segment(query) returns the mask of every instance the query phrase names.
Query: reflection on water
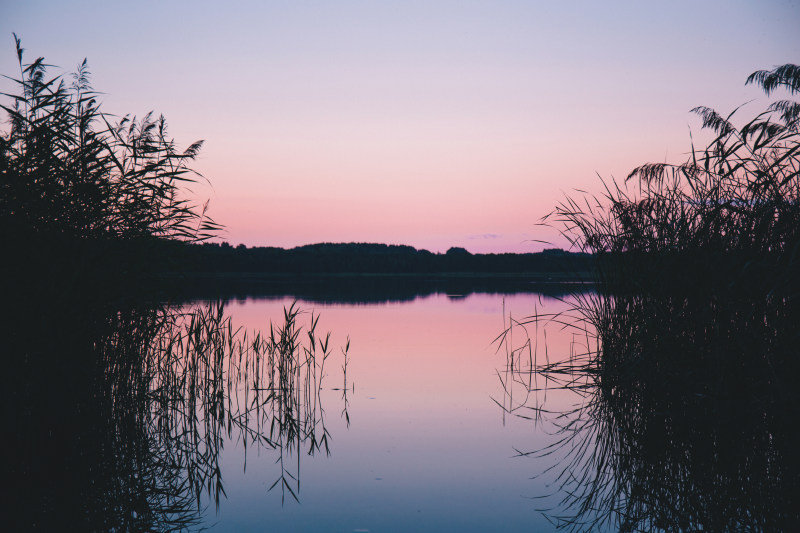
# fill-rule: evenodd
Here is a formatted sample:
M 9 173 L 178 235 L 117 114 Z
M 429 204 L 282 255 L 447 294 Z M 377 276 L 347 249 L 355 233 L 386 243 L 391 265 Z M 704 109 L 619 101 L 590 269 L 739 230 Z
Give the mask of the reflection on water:
M 531 447 L 524 455 L 543 457 L 558 450 L 564 454 L 544 476 L 554 483 L 561 502 L 544 510 L 559 527 L 574 531 L 592 531 L 604 528 L 625 531 L 791 531 L 800 521 L 800 462 L 796 456 L 800 445 L 797 415 L 800 404 L 794 381 L 798 371 L 798 321 L 800 313 L 796 299 L 777 297 L 755 299 L 743 294 L 718 296 L 626 294 L 583 298 L 569 314 L 532 316 L 508 329 L 523 341 L 506 337 L 508 375 L 503 382 L 507 412 L 535 419 L 547 418 L 558 428 L 549 447 Z M 537 361 L 527 355 L 536 352 L 537 331 L 548 325 L 571 328 L 576 340 L 568 360 L 548 361 L 539 352 Z M 570 409 L 552 409 L 544 397 L 545 392 L 573 391 L 583 399 Z
M 360 305 L 409 302 L 438 294 L 447 294 L 454 298 L 477 294 L 496 294 L 511 295 L 521 293 L 533 293 L 555 298 L 570 296 L 577 289 L 590 289 L 593 285 L 587 282 L 565 282 L 541 280 L 532 281 L 526 277 L 437 275 L 388 276 L 384 275 L 339 275 L 265 276 L 239 274 L 229 277 L 213 276 L 204 277 L 200 276 L 178 281 L 186 299 L 191 300 L 199 298 L 214 299 L 221 297 L 231 299 L 297 299 L 308 302 Z
M 459 295 L 436 294 L 401 303 L 324 304 L 300 301 L 301 314 L 294 314 L 291 299 L 248 299 L 221 305 L 200 302 L 179 307 L 141 303 L 95 304 L 85 301 L 34 298 L 15 300 L 14 312 L 4 314 L 3 335 L 9 377 L 3 389 L 8 451 L 4 480 L 11 490 L 5 500 L 8 529 L 149 530 L 212 528 L 219 531 L 259 530 L 296 531 L 441 531 L 514 531 L 547 525 L 534 514 L 528 497 L 537 492 L 512 458 L 514 446 L 539 439 L 525 424 L 502 420 L 490 397 L 496 395 L 494 339 L 506 308 L 520 314 L 534 305 L 562 305 L 534 294 L 481 294 Z M 335 334 L 320 336 L 317 316 L 323 325 Z
M 57 529 L 65 523 L 82 530 L 129 530 L 213 527 L 217 531 L 263 530 L 290 531 L 548 531 L 559 525 L 573 530 L 791 530 L 798 517 L 797 398 L 791 380 L 797 371 L 797 306 L 790 299 L 758 304 L 745 297 L 729 301 L 619 295 L 612 298 L 588 294 L 564 301 L 527 293 L 450 295 L 438 293 L 408 301 L 352 304 L 302 301 L 295 315 L 290 298 L 243 299 L 221 306 L 201 302 L 179 308 L 156 305 L 119 305 L 114 309 L 27 302 L 7 317 L 3 333 L 9 358 L 3 402 L 9 452 L 5 476 L 10 529 Z M 496 336 L 514 323 L 498 355 Z M 317 317 L 332 336 L 318 334 Z
M 12 529 L 122 530 L 126 531 L 184 529 L 202 525 L 205 509 L 212 501 L 217 510 L 227 493 L 221 466 L 224 446 L 233 442 L 256 452 L 270 450 L 277 465 L 271 485 L 284 496 L 298 497 L 300 456 L 331 451 L 319 391 L 334 384 L 323 382 L 333 350 L 328 336 L 319 337 L 316 315 L 305 325 L 296 308 L 290 307 L 261 335 L 235 328 L 220 304 L 202 304 L 188 308 L 153 305 L 132 305 L 114 309 L 48 308 L 34 301 L 29 309 L 20 309 L 4 334 L 10 373 L 4 389 L 4 415 L 10 431 L 6 440 L 10 450 L 4 480 L 9 488 L 7 521 Z M 348 353 L 339 354 L 346 368 Z M 38 307 L 44 315 L 29 312 Z
M 504 426 L 500 410 L 490 399 L 498 394 L 495 369 L 498 354 L 492 342 L 502 324 L 503 309 L 521 315 L 536 304 L 551 309 L 565 307 L 562 303 L 533 294 L 474 294 L 460 298 L 439 294 L 402 303 L 349 305 L 301 302 L 302 307 L 318 311 L 337 343 L 344 331 L 353 339 L 347 378 L 356 382 L 349 401 L 352 425 L 346 430 L 346 420 L 332 415 L 326 424 L 334 438 L 332 456 L 303 462 L 301 504 L 280 506 L 276 499 L 264 499 L 258 472 L 268 467 L 248 458 L 248 473 L 229 477 L 231 489 L 218 517 L 218 530 L 255 529 L 268 522 L 275 531 L 517 531 L 549 528 L 549 524 L 535 513 L 535 506 L 530 500 L 539 490 L 514 458 L 514 447 L 545 440 L 522 421 L 508 420 Z M 252 327 L 266 316 L 273 316 L 287 301 L 282 299 L 248 299 L 228 306 L 237 322 Z M 237 453 L 236 447 L 226 447 L 226 453 Z M 552 341 L 561 341 L 557 332 Z

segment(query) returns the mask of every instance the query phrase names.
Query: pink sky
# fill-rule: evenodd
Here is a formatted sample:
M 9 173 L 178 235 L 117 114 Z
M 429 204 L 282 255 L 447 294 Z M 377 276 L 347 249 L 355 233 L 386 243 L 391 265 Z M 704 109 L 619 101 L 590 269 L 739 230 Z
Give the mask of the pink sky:
M 437 251 L 460 245 L 474 252 L 538 251 L 542 240 L 564 245 L 556 230 L 536 225 L 566 194 L 578 189 L 601 193 L 600 179 L 622 178 L 636 165 L 651 161 L 680 161 L 689 147 L 689 127 L 696 136 L 699 124 L 688 110 L 705 104 L 726 112 L 752 99 L 744 114 L 763 109 L 765 98 L 743 81 L 753 70 L 800 60 L 800 3 L 795 1 L 675 2 L 658 4 L 639 2 L 277 2 L 63 2 L 31 0 L 4 7 L 0 23 L 0 74 L 17 74 L 11 31 L 21 36 L 29 61 L 41 55 L 68 72 L 86 56 L 107 113 L 143 115 L 151 109 L 166 116 L 176 141 L 183 146 L 201 138 L 207 141 L 196 167 L 214 186 L 195 186 L 198 199 L 210 198 L 212 216 L 227 227 L 223 237 L 233 244 L 291 246 L 324 241 L 402 243 Z M 3 80 L 0 91 L 12 90 Z

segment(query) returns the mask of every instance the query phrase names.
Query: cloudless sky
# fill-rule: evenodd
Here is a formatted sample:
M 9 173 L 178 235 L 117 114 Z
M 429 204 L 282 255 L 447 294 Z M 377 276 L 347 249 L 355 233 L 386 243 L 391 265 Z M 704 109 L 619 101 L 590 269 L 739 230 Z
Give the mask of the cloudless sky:
M 578 189 L 601 194 L 602 180 L 623 179 L 634 166 L 651 161 L 682 162 L 701 124 L 688 110 L 702 104 L 726 113 L 751 100 L 740 112 L 744 118 L 766 107 L 764 95 L 743 82 L 752 71 L 800 61 L 800 2 L 788 0 L 632 2 L 610 1 L 264 1 L 242 2 L 0 0 L 0 74 L 18 75 L 12 32 L 21 38 L 28 62 L 40 56 L 69 73 L 86 57 L 106 113 L 143 115 L 150 110 L 166 115 L 172 135 L 181 147 L 201 138 L 207 142 L 195 166 L 212 184 L 193 187 L 198 200 L 210 199 L 211 215 L 227 227 L 223 238 L 234 244 L 290 247 L 315 242 L 387 242 L 441 251 L 460 245 L 474 252 L 521 252 L 542 250 L 541 240 L 564 246 L 556 230 L 536 225 L 566 195 Z M 0 81 L 0 91 L 12 90 L 8 81 Z

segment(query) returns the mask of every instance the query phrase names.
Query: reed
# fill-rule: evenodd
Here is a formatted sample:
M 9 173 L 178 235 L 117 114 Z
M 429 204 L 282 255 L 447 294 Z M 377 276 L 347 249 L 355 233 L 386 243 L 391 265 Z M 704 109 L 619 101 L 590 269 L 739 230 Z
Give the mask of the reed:
M 219 498 L 224 492 L 218 458 L 224 440 L 238 440 L 247 448 L 252 446 L 277 450 L 280 474 L 270 488 L 280 487 L 283 499 L 287 494 L 297 501 L 300 487 L 299 472 L 301 454 L 330 453 L 330 434 L 326 428 L 322 396 L 326 362 L 331 355 L 330 334 L 319 336 L 318 326 L 319 316 L 312 314 L 305 326 L 300 322 L 301 312 L 296 303 L 284 310 L 283 321 L 270 324 L 268 336 L 235 328 L 220 302 L 170 316 L 154 340 L 142 347 L 146 355 L 140 366 L 146 379 L 132 381 L 146 385 L 147 402 L 151 407 L 151 423 L 165 432 L 157 440 L 182 444 L 170 448 L 179 455 L 170 458 L 170 463 L 183 465 L 196 498 L 203 489 L 219 506 Z M 343 361 L 347 361 L 348 342 L 342 353 Z M 296 469 L 287 459 L 296 456 Z M 342 377 L 346 389 L 346 366 Z M 193 435 L 191 440 L 182 439 L 183 435 Z
M 202 241 L 216 234 L 221 227 L 207 215 L 207 205 L 193 205 L 187 189 L 202 177 L 190 167 L 203 145 L 199 140 L 182 151 L 169 135 L 165 118 L 149 113 L 142 118 L 126 115 L 119 119 L 101 110 L 98 93 L 92 89 L 87 61 L 81 62 L 72 78 L 51 75 L 43 57 L 27 64 L 19 38 L 15 37 L 19 74 L 9 77 L 18 91 L 4 95 L 6 102 L 0 101 L 0 118 L 9 128 L 0 132 L 0 239 L 4 244 L 5 259 L 0 267 L 2 283 L 16 284 L 23 280 L 35 280 L 54 294 L 63 293 L 68 298 L 84 293 L 113 291 L 115 286 L 160 271 L 171 261 L 157 245 L 159 240 Z
M 567 200 L 551 214 L 580 249 L 597 254 L 601 279 L 594 294 L 575 295 L 573 309 L 558 315 L 536 314 L 510 322 L 499 339 L 507 355 L 501 379 L 504 413 L 554 424 L 556 437 L 550 446 L 519 455 L 561 459 L 540 475 L 550 481 L 561 502 L 541 510 L 558 528 L 571 531 L 785 531 L 800 521 L 796 506 L 800 493 L 800 466 L 793 452 L 800 444 L 795 418 L 800 402 L 793 380 L 800 369 L 797 326 L 800 315 L 797 280 L 800 245 L 800 156 L 798 145 L 798 104 L 783 99 L 739 128 L 733 124 L 734 114 L 724 117 L 707 108 L 696 109 L 715 136 L 707 148 L 692 151 L 688 161 L 679 165 L 651 164 L 635 168 L 624 185 L 609 185 L 603 198 Z M 760 84 L 767 93 L 783 86 L 791 96 L 800 92 L 800 68 L 788 65 L 752 74 L 747 82 Z M 570 353 L 550 359 L 539 337 L 552 327 L 566 328 L 574 334 Z M 567 410 L 550 411 L 546 394 L 558 390 L 573 394 L 575 405 Z
M 800 307 L 796 300 L 754 300 L 738 294 L 725 300 L 638 294 L 618 294 L 612 299 L 598 295 L 578 303 L 570 313 L 525 317 L 511 323 L 501 340 L 506 344 L 506 363 L 501 371 L 502 405 L 506 414 L 532 420 L 553 431 L 551 445 L 518 454 L 552 463 L 536 476 L 547 481 L 559 503 L 539 509 L 559 528 L 569 531 L 785 531 L 800 520 L 795 503 L 800 495 L 800 465 L 793 452 L 800 443 L 795 419 L 800 400 L 792 381 L 800 369 L 797 347 Z M 570 354 L 542 355 L 547 329 L 567 327 L 573 334 Z M 572 394 L 573 407 L 553 409 L 547 398 L 560 390 Z
M 35 527 L 46 529 L 64 520 L 83 530 L 181 530 L 200 526 L 210 505 L 217 508 L 226 495 L 221 460 L 224 443 L 239 442 L 246 450 L 274 453 L 277 466 L 274 488 L 284 497 L 299 499 L 301 456 L 330 452 L 331 436 L 325 424 L 324 391 L 347 389 L 346 372 L 341 383 L 326 383 L 327 362 L 336 357 L 328 334 L 320 335 L 318 315 L 305 316 L 295 303 L 276 322 L 269 324 L 267 335 L 235 327 L 220 302 L 188 306 L 140 305 L 59 313 L 59 319 L 34 320 L 23 308 L 15 322 L 2 325 L 9 356 L 8 372 L 15 378 L 3 391 L 7 422 L 16 429 L 9 441 L 18 461 L 8 469 L 6 481 L 17 486 L 12 523 L 23 529 L 32 527 L 31 517 L 37 517 Z M 346 368 L 348 344 L 339 356 Z M 350 420 L 345 400 L 343 417 Z
M 168 134 L 166 120 L 151 113 L 139 120 L 128 115 L 118 120 L 102 111 L 85 60 L 69 82 L 62 76 L 50 77 L 43 57 L 26 64 L 20 41 L 15 36 L 19 75 L 11 78 L 18 90 L 3 107 L 11 129 L 0 133 L 0 232 L 5 254 L 0 270 L 4 306 L 0 307 L 0 328 L 9 380 L 3 391 L 4 418 L 11 429 L 7 442 L 15 459 L 3 480 L 15 488 L 8 500 L 10 529 L 58 530 L 65 525 L 84 531 L 182 530 L 199 526 L 204 509 L 212 500 L 217 508 L 225 494 L 220 458 L 225 441 L 236 440 L 248 448 L 275 450 L 280 469 L 273 486 L 297 500 L 300 487 L 300 455 L 331 452 L 322 399 L 325 364 L 333 354 L 329 335 L 320 335 L 317 315 L 306 318 L 295 303 L 264 333 L 235 328 L 221 303 L 184 307 L 146 300 L 135 281 L 148 264 L 150 250 L 175 249 L 159 241 L 201 241 L 214 235 L 221 227 L 185 197 L 187 186 L 203 178 L 190 167 L 202 145 L 201 140 L 180 151 Z M 347 391 L 348 342 L 343 351 L 343 391 Z M 342 416 L 349 421 L 346 397 Z
M 7 114 L 10 130 L 0 137 L 0 167 L 3 177 L 0 198 L 0 218 L 4 232 L 29 234 L 44 233 L 81 238 L 124 239 L 159 237 L 193 240 L 209 238 L 218 227 L 206 214 L 183 198 L 181 187 L 190 184 L 200 176 L 189 167 L 203 145 L 199 140 L 181 152 L 169 136 L 165 119 L 149 113 L 140 119 L 126 115 L 117 121 L 101 110 L 97 92 L 92 89 L 87 61 L 81 62 L 70 83 L 62 76 L 48 77 L 48 66 L 42 56 L 31 63 L 24 63 L 24 50 L 15 34 L 16 52 L 20 69 L 19 77 L 11 79 L 18 88 L 17 94 L 4 94 L 11 102 L 0 106 Z
M 679 164 L 651 163 L 636 167 L 621 185 L 614 181 L 606 185 L 604 196 L 582 198 L 568 198 L 546 217 L 549 222 L 562 225 L 565 234 L 579 250 L 597 254 L 605 285 L 633 286 L 639 284 L 648 289 L 664 286 L 666 280 L 693 285 L 692 290 L 723 290 L 731 284 L 746 288 L 754 283 L 764 295 L 772 291 L 797 290 L 795 273 L 800 259 L 800 158 L 799 103 L 781 99 L 739 127 L 735 125 L 739 110 L 724 116 L 706 107 L 695 108 L 704 128 L 714 134 L 711 142 L 702 150 L 692 146 L 688 160 Z M 780 87 L 793 96 L 800 93 L 800 66 L 784 65 L 773 70 L 755 72 L 746 82 L 759 84 L 768 94 Z

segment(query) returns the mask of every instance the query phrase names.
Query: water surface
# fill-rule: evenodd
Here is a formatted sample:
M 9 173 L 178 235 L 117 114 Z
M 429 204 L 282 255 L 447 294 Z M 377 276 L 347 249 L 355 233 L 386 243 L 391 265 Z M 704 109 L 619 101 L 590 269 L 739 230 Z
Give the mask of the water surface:
M 555 503 L 543 496 L 553 491 L 544 485 L 548 478 L 530 479 L 554 463 L 554 456 L 538 459 L 515 457 L 518 451 L 542 448 L 553 442 L 552 426 L 508 416 L 498 404 L 508 403 L 501 381 L 507 358 L 502 347 L 494 341 L 504 328 L 504 319 L 567 309 L 568 303 L 534 294 L 495 295 L 478 293 L 466 296 L 435 294 L 404 302 L 356 304 L 323 304 L 300 300 L 301 309 L 321 315 L 319 329 L 332 331 L 332 346 L 344 346 L 350 337 L 347 404 L 350 426 L 341 412 L 345 407 L 341 387 L 341 359 L 332 354 L 321 399 L 325 412 L 325 425 L 331 435 L 331 455 L 300 456 L 298 501 L 282 497 L 278 488 L 268 490 L 278 474 L 274 450 L 248 448 L 245 465 L 244 445 L 236 439 L 226 444 L 222 458 L 222 474 L 226 495 L 216 513 L 212 505 L 205 518 L 216 530 L 337 531 L 512 531 L 553 529 L 536 509 Z M 291 298 L 243 299 L 229 303 L 226 310 L 236 324 L 251 329 L 266 329 L 270 320 L 278 321 Z M 568 355 L 573 334 L 553 325 L 547 335 L 548 355 L 555 358 Z M 566 409 L 582 399 L 571 392 L 552 392 L 546 402 L 553 410 Z
M 725 304 L 692 294 L 586 294 L 562 299 L 527 293 L 436 293 L 401 299 L 301 300 L 278 296 L 173 305 L 119 302 L 119 307 L 33 298 L 6 322 L 9 375 L 3 402 L 9 433 L 5 480 L 14 490 L 7 497 L 9 528 L 52 530 L 67 523 L 81 530 L 166 530 L 205 525 L 219 531 L 552 531 L 558 523 L 568 530 L 781 531 L 800 521 L 798 398 L 790 382 L 797 373 L 797 304 L 792 298 L 754 300 L 734 293 Z M 303 327 L 289 349 L 281 349 L 294 323 Z M 311 320 L 316 320 L 314 357 L 307 356 Z M 305 310 L 295 323 L 283 310 L 294 305 Z M 597 325 L 597 334 L 582 329 L 588 320 Z M 326 330 L 332 332 L 326 349 L 320 345 Z M 498 342 L 510 323 L 517 325 Z

